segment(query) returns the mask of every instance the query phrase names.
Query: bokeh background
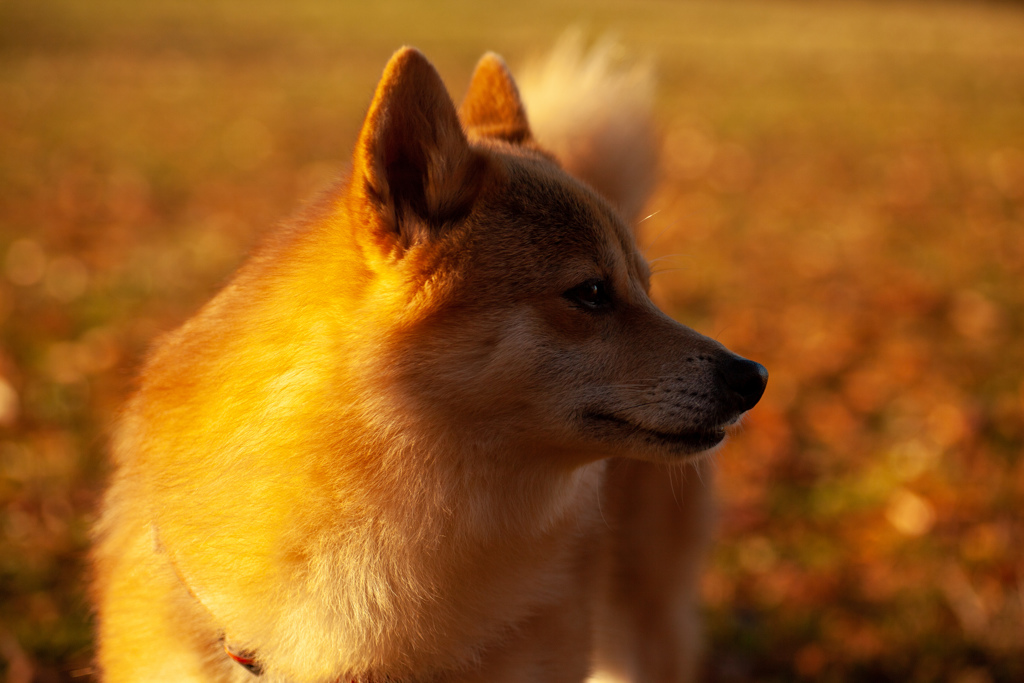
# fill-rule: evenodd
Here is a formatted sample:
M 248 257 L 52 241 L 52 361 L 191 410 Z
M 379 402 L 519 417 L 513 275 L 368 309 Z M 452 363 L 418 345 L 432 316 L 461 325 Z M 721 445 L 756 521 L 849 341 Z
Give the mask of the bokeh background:
M 91 680 L 90 617 L 84 592 L 88 529 L 105 472 L 104 441 L 146 348 L 217 290 L 253 243 L 344 167 L 383 63 L 401 43 L 423 48 L 460 98 L 478 55 L 496 49 L 516 68 L 574 23 L 597 35 L 612 29 L 635 54 L 653 56 L 659 72 L 658 115 L 664 134 L 663 179 L 642 228 L 644 249 L 656 261 L 655 294 L 670 314 L 770 367 L 771 385 L 742 432 L 719 454 L 720 534 L 703 587 L 709 639 L 707 681 L 948 681 L 974 683 L 1024 680 L 1024 6 L 1010 3 L 948 2 L 639 1 L 401 2 L 102 0 L 3 0 L 0 4 L 0 673 L 10 682 Z

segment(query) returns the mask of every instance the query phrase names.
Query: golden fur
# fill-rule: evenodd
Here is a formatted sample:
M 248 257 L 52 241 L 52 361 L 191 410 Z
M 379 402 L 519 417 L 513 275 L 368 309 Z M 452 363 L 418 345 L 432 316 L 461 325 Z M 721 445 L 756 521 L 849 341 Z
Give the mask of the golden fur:
M 408 47 L 389 61 L 367 115 L 347 180 L 269 241 L 196 316 L 163 339 L 148 360 L 112 445 L 116 469 L 98 528 L 94 557 L 99 628 L 98 658 L 105 681 L 240 681 L 253 676 L 226 655 L 224 645 L 255 658 L 265 681 L 299 683 L 342 681 L 581 681 L 590 674 L 614 680 L 682 681 L 692 676 L 697 634 L 693 620 L 696 569 L 708 516 L 707 491 L 692 474 L 673 483 L 662 463 L 689 463 L 723 439 L 723 429 L 761 397 L 765 371 L 663 315 L 648 299 L 648 270 L 627 224 L 607 201 L 635 211 L 641 191 L 628 176 L 602 187 L 607 200 L 570 175 L 535 140 L 513 81 L 499 57 L 485 55 L 458 112 L 429 61 Z M 646 142 L 623 140 L 619 153 L 644 153 Z M 577 158 L 563 154 L 562 163 L 587 177 Z

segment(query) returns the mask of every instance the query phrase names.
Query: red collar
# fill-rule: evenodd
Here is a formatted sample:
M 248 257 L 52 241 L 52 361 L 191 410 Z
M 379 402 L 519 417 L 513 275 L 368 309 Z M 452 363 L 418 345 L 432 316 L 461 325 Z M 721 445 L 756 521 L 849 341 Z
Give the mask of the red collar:
M 225 652 L 231 659 L 255 676 L 261 676 L 263 672 L 262 667 L 253 652 L 241 650 L 234 650 L 224 641 L 223 645 Z M 349 683 L 362 683 L 357 679 L 352 679 Z M 342 683 L 340 676 L 334 683 Z
M 225 641 L 223 646 L 226 653 L 230 658 L 255 676 L 261 676 L 263 672 L 262 667 L 256 660 L 254 653 L 246 651 L 233 651 Z

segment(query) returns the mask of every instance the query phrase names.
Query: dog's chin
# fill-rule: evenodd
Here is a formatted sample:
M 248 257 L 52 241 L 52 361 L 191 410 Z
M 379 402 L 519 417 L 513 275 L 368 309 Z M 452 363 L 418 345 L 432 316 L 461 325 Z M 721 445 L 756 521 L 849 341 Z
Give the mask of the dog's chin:
M 714 449 L 722 443 L 726 437 L 726 424 L 682 431 L 664 431 L 647 428 L 626 420 L 605 414 L 597 413 L 589 413 L 583 416 L 590 433 L 602 440 L 614 440 L 623 444 L 628 450 L 627 456 L 646 459 L 642 453 L 650 451 L 652 459 L 662 460 L 666 457 L 682 457 L 698 455 Z

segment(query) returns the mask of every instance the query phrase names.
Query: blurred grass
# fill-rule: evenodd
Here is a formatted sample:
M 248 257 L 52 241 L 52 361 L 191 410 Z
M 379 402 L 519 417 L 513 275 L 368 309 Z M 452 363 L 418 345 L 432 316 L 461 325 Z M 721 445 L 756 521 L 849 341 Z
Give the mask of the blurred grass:
M 221 284 L 256 238 L 345 165 L 359 123 L 386 58 L 399 44 L 415 44 L 430 55 L 458 97 L 480 52 L 496 49 L 514 65 L 546 46 L 571 22 L 618 33 L 625 43 L 658 59 L 665 140 L 665 181 L 652 203 L 643 241 L 656 264 L 655 295 L 675 316 L 771 368 L 771 387 L 744 430 L 720 456 L 721 538 L 703 586 L 710 628 L 709 680 L 1012 681 L 1024 680 L 1024 319 L 1024 9 L 1007 3 L 677 2 L 412 3 L 244 2 L 8 1 L 0 4 L 0 596 L 0 666 L 10 682 L 88 678 L 90 638 L 83 576 L 88 524 L 103 476 L 103 442 L 144 350 L 155 336 L 179 323 Z

